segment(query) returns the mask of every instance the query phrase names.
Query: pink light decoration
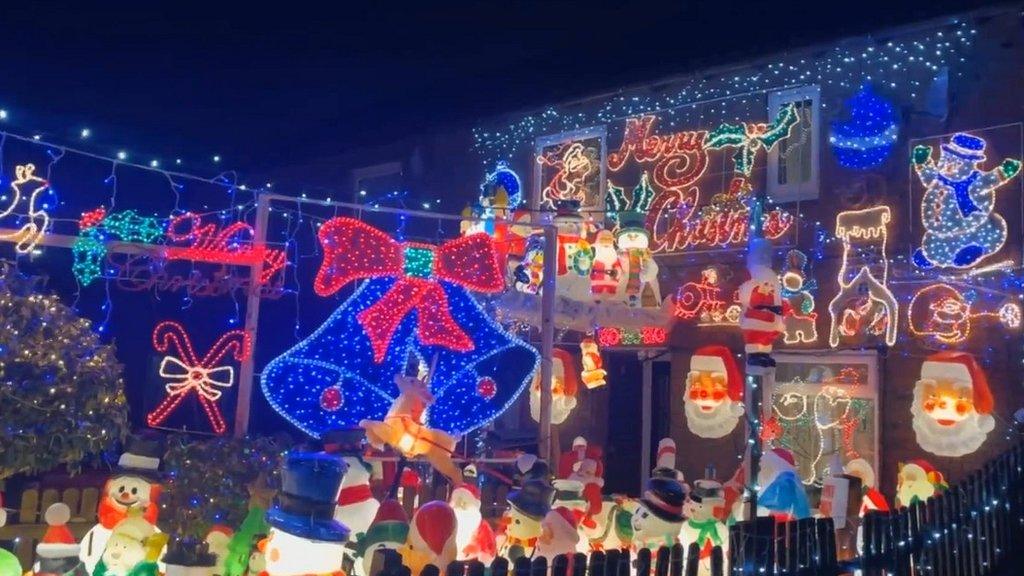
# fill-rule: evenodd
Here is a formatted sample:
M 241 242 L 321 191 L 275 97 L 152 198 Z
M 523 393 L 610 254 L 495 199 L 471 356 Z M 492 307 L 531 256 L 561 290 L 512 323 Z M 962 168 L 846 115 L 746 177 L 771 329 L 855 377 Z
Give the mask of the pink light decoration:
M 227 426 L 217 402 L 223 393 L 217 388 L 229 388 L 234 382 L 234 368 L 219 364 L 229 353 L 235 361 L 244 361 L 251 353 L 251 339 L 248 333 L 241 330 L 234 330 L 224 333 L 203 357 L 199 358 L 194 349 L 189 335 L 178 322 L 166 321 L 157 325 L 152 336 L 154 349 L 162 353 L 174 352 L 164 357 L 160 365 L 160 375 L 169 380 L 165 387 L 168 395 L 147 417 L 147 423 L 152 427 L 160 426 L 177 408 L 188 394 L 194 390 L 215 434 L 223 434 Z

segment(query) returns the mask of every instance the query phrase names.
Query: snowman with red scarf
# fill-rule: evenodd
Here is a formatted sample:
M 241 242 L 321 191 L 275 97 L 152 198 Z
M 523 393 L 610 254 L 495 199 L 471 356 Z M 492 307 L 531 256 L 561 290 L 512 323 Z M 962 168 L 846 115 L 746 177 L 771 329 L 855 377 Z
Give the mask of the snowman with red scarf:
M 377 513 L 381 503 L 372 495 L 370 484 L 373 467 L 362 458 L 365 434 L 362 429 L 336 430 L 325 434 L 323 441 L 326 452 L 340 456 L 347 467 L 337 499 L 337 503 L 333 518 L 350 529 L 350 541 L 358 541 L 366 532 Z

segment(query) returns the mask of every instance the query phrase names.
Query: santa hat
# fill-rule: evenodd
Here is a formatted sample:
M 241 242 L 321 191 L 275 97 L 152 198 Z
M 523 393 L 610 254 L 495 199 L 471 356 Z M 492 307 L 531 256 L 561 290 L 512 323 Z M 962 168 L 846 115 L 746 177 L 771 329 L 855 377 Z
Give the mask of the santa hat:
M 453 510 L 447 503 L 440 501 L 432 501 L 422 506 L 415 514 L 413 518 L 413 528 L 420 538 L 434 555 L 442 555 L 449 539 L 453 538 L 456 531 L 457 520 Z
M 698 348 L 691 358 L 690 365 L 691 371 L 700 371 L 722 373 L 726 375 L 728 397 L 734 402 L 742 402 L 744 383 L 732 353 L 726 346 L 712 345 Z
M 234 531 L 228 526 L 216 524 L 212 526 L 204 539 L 208 543 L 218 542 L 219 543 L 225 544 L 230 540 L 234 533 Z
M 404 509 L 396 499 L 387 499 L 382 502 L 364 537 L 360 539 L 357 547 L 360 555 L 365 554 L 365 551 L 382 542 L 390 542 L 405 543 L 407 539 L 409 528 L 408 518 Z
M 576 368 L 574 356 L 567 351 L 559 348 L 553 348 L 553 359 L 556 363 L 560 362 L 562 366 L 563 377 L 562 375 L 563 391 L 566 396 L 576 397 L 579 387 L 579 372 Z
M 454 500 L 457 493 L 460 494 L 464 497 L 468 498 L 478 506 L 481 504 L 481 498 L 479 488 L 472 484 L 464 482 L 454 487 L 450 496 L 450 500 Z
M 663 468 L 674 469 L 676 465 L 676 459 L 677 449 L 674 440 L 670 438 L 664 438 L 659 441 L 656 462 L 656 468 Z
M 942 473 L 927 461 L 922 459 L 915 459 L 904 464 L 904 466 L 917 466 L 923 471 L 928 481 L 937 489 L 945 490 L 948 486 Z
M 553 532 L 558 536 L 563 536 L 571 539 L 577 532 L 577 517 L 568 507 L 559 506 L 554 508 L 548 513 L 546 517 Z
M 43 558 L 60 558 L 77 557 L 79 553 L 79 545 L 66 525 L 72 515 L 69 507 L 63 503 L 54 503 L 45 510 L 44 518 L 48 526 L 41 540 L 36 548 L 36 554 Z
M 792 453 L 788 450 L 780 447 L 776 447 L 764 453 L 761 461 L 762 469 L 766 466 L 781 472 L 796 469 L 796 464 L 795 459 Z
M 973 356 L 964 352 L 945 351 L 932 354 L 921 366 L 921 379 L 940 380 L 951 380 L 965 383 L 971 386 L 973 390 L 973 402 L 978 414 L 989 414 L 993 411 L 994 401 L 984 371 Z
M 874 488 L 868 488 L 865 492 L 863 499 L 863 510 L 872 510 L 889 511 L 889 506 L 883 494 Z

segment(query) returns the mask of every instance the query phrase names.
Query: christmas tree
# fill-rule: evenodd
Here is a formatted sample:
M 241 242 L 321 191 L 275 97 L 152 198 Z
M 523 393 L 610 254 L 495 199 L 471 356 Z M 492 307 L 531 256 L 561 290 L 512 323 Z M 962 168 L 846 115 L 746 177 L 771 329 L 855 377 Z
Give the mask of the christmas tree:
M 79 317 L 55 296 L 38 293 L 39 279 L 29 279 L 8 268 L 0 270 L 0 412 L 3 416 L 0 435 L 0 481 L 15 474 L 42 472 L 64 464 L 70 472 L 76 472 L 88 458 L 99 454 L 126 435 L 127 417 L 121 366 L 116 360 L 114 346 L 101 343 L 88 321 Z

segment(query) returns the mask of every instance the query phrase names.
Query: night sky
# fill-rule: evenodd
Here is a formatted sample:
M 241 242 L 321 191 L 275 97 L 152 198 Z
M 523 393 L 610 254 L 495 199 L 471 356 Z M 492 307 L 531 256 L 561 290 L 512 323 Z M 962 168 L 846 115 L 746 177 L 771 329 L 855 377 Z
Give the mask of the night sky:
M 8 111 L 7 129 L 111 155 L 123 148 L 140 164 L 157 157 L 165 167 L 180 156 L 183 170 L 209 175 L 231 167 L 248 176 L 304 160 L 456 124 L 471 125 L 480 118 L 560 102 L 717 64 L 976 7 L 982 2 L 919 1 L 791 2 L 701 0 L 645 3 L 538 1 L 510 2 L 335 2 L 333 8 L 277 2 L 273 11 L 257 9 L 257 2 L 226 9 L 216 3 L 141 3 L 48 7 L 26 2 L 0 10 L 3 82 L 0 92 L 0 106 Z M 93 131 L 88 143 L 78 140 L 83 126 Z M 220 166 L 211 162 L 215 153 L 224 157 Z

